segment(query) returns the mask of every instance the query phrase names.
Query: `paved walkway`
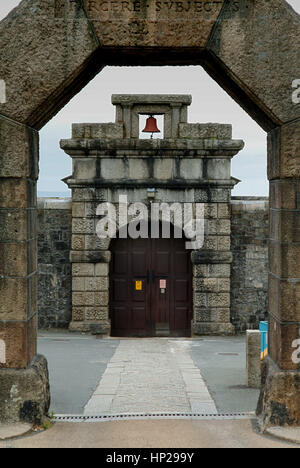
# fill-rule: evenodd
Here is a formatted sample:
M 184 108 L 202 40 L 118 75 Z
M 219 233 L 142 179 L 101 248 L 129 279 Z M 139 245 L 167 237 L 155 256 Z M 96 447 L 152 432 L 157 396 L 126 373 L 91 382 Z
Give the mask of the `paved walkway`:
M 186 417 L 179 419 L 159 416 L 154 418 L 134 416 L 134 420 L 111 420 L 91 423 L 89 416 L 113 414 L 138 413 L 199 413 L 204 414 L 254 411 L 259 391 L 245 388 L 245 337 L 210 337 L 191 339 L 97 339 L 91 336 L 57 331 L 39 333 L 39 352 L 46 355 L 49 363 L 52 399 L 52 409 L 55 413 L 86 414 L 85 422 L 57 422 L 47 431 L 22 437 L 14 440 L 0 441 L 0 448 L 64 448 L 98 447 L 104 448 L 289 448 L 298 446 L 262 435 L 257 432 L 255 419 L 241 419 L 205 416 L 201 419 Z M 299 435 L 296 429 L 288 433 L 288 439 L 296 440 Z M 0 438 L 9 436 L 8 428 L 0 428 Z M 286 436 L 281 429 L 275 428 L 274 433 L 281 438 Z M 28 427 L 20 427 L 15 434 L 27 431 Z
M 127 413 L 184 412 L 188 413 L 217 414 L 217 409 L 199 370 L 195 365 L 189 354 L 184 341 L 160 339 L 126 340 L 121 341 L 115 353 L 109 362 L 96 390 L 84 409 L 84 415 L 91 415 Z
M 49 365 L 51 392 L 51 405 L 50 412 L 57 414 L 68 414 L 75 415 L 112 413 L 160 412 L 213 413 L 230 414 L 255 412 L 260 391 L 246 387 L 246 353 L 245 337 L 208 337 L 188 339 L 184 338 L 124 339 L 107 338 L 101 339 L 91 336 L 55 330 L 39 333 L 38 352 L 46 356 Z

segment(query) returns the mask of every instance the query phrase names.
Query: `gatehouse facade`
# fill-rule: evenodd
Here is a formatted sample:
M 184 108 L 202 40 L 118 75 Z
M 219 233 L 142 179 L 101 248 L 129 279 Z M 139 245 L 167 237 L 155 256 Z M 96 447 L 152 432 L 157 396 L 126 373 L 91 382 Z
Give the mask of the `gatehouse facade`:
M 116 122 L 99 124 L 73 124 L 71 140 L 61 140 L 61 148 L 73 158 L 73 175 L 65 180 L 72 191 L 72 244 L 71 259 L 73 271 L 72 320 L 71 329 L 123 336 L 190 336 L 194 334 L 234 334 L 234 328 L 230 321 L 230 269 L 232 258 L 230 242 L 231 228 L 231 190 L 238 181 L 231 177 L 231 160 L 244 146 L 243 140 L 232 140 L 232 125 L 220 124 L 188 124 L 187 110 L 192 101 L 191 96 L 169 95 L 113 95 L 112 102 L 116 107 Z M 179 222 L 184 230 L 183 219 L 188 209 L 197 218 L 196 207 L 203 232 L 198 246 L 193 244 L 180 232 L 182 239 L 174 238 Z M 100 214 L 107 213 L 98 209 L 108 202 L 119 216 L 116 225 L 120 240 L 112 242 L 109 236 L 99 239 Z M 164 131 L 161 139 L 140 139 L 140 115 L 164 115 Z M 128 230 L 135 202 L 145 223 L 150 222 L 143 239 L 132 239 Z M 169 233 L 164 233 L 158 223 L 166 224 L 169 219 L 173 227 Z M 158 232 L 153 233 L 154 215 L 158 224 Z M 121 220 L 121 210 L 127 219 Z

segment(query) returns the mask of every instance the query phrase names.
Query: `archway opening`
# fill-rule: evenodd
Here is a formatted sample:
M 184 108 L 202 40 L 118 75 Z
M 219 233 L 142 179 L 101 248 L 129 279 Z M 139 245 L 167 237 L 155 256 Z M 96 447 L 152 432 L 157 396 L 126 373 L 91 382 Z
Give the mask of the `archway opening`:
M 262 130 L 258 130 L 257 124 L 252 121 L 247 114 L 241 110 L 237 114 L 238 105 L 233 102 L 221 89 L 209 78 L 208 79 L 208 85 L 210 93 L 208 95 L 207 90 L 203 91 L 202 95 L 197 99 L 189 84 L 187 91 L 193 94 L 195 108 L 197 104 L 197 100 L 201 102 L 201 106 L 198 106 L 190 115 L 193 121 L 220 121 L 228 123 L 233 123 L 234 134 L 237 137 L 245 138 L 245 131 L 248 127 L 250 130 L 248 137 L 248 142 L 250 143 L 251 151 L 248 147 L 248 155 L 244 153 L 245 158 L 240 166 L 247 174 L 249 179 L 250 172 L 252 172 L 254 180 L 258 172 L 266 174 L 266 157 L 264 157 L 266 149 L 265 135 Z M 111 114 L 110 94 L 104 97 L 103 99 L 109 109 L 106 118 L 99 117 L 98 109 L 94 107 L 90 107 L 92 111 L 88 109 L 89 117 L 78 114 L 76 115 L 76 109 L 70 103 L 70 109 L 65 109 L 67 117 L 65 124 L 64 130 L 59 132 L 56 137 L 57 141 L 63 136 L 69 135 L 71 121 L 74 121 L 75 114 L 76 116 L 75 121 L 80 121 L 99 122 L 99 120 L 112 120 L 113 118 Z M 151 69 L 139 68 L 128 69 L 126 68 L 118 69 L 118 79 L 115 74 L 115 83 L 112 79 L 111 73 L 115 71 L 115 68 L 111 67 L 104 70 L 95 81 L 99 78 L 99 83 L 101 77 L 107 72 L 110 81 L 114 83 L 114 88 L 112 92 L 119 91 L 118 85 L 120 78 L 120 74 L 124 69 L 124 76 L 133 77 L 121 80 L 125 82 L 124 88 L 128 90 L 128 82 L 132 81 L 134 85 L 138 86 L 142 79 L 133 80 L 134 71 L 142 74 L 138 76 L 148 73 L 153 69 L 157 75 L 164 69 L 153 67 Z M 178 72 L 178 80 L 180 83 L 176 85 L 176 92 L 186 92 L 186 88 L 183 89 L 181 83 L 185 79 L 183 78 L 184 72 L 187 77 L 189 73 L 192 77 L 191 82 L 193 82 L 193 89 L 196 89 L 199 77 L 203 72 L 203 76 L 207 76 L 203 70 L 199 67 L 184 67 L 176 68 L 170 67 L 168 70 L 171 75 L 171 72 L 174 80 L 175 71 Z M 217 359 L 221 360 L 225 360 L 229 353 L 232 355 L 233 360 L 235 355 L 242 360 L 243 352 L 243 344 L 234 345 L 234 349 L 230 349 L 230 345 L 224 344 L 225 352 Z M 170 89 L 170 74 L 164 82 L 155 80 L 156 82 L 156 86 L 155 91 L 158 93 L 164 92 L 166 89 Z M 244 193 L 242 187 L 239 193 L 255 195 L 260 195 L 263 191 L 253 191 L 253 182 L 252 180 L 248 186 L 249 193 L 246 189 Z M 81 104 L 81 112 L 84 107 L 84 101 L 89 103 L 88 94 L 88 88 L 93 88 L 93 81 L 82 93 L 83 97 Z M 243 384 L 244 371 L 241 371 L 238 378 L 236 373 L 235 375 L 235 379 L 232 384 L 238 386 Z M 145 92 L 154 89 L 147 85 L 154 80 L 149 75 L 149 81 L 145 80 L 144 83 L 144 88 L 139 88 L 139 92 Z M 245 314 L 245 319 L 242 327 L 249 326 L 250 322 L 248 318 L 251 315 L 256 315 L 256 323 L 261 315 L 261 309 L 259 315 L 252 313 Z M 236 407 L 236 411 L 247 410 L 249 409 L 254 410 L 255 403 L 253 401 L 257 398 L 258 392 L 256 391 L 254 398 L 252 397 L 252 407 L 250 408 L 244 406 Z M 265 195 L 267 192 L 267 186 L 266 179 L 265 176 L 262 180 L 261 186 Z M 245 170 L 242 165 L 247 157 L 250 166 Z M 232 102 L 233 106 L 232 112 L 229 117 L 228 106 L 228 102 Z M 255 145 L 260 138 L 262 143 L 256 147 L 251 145 L 251 141 L 255 141 Z M 42 139 L 44 131 L 46 137 L 45 141 L 47 141 L 46 131 L 47 129 L 47 125 L 42 131 Z M 231 367 L 228 357 L 225 366 Z M 215 105 L 212 105 L 212 96 L 216 96 L 216 101 L 213 101 Z M 60 149 L 58 151 L 60 160 L 63 155 Z M 121 335 L 120 330 L 116 329 L 116 335 Z M 106 89 L 110 89 L 105 81 L 104 88 Z M 161 324 L 166 324 L 166 322 L 159 322 L 158 320 L 154 323 Z M 240 278 L 241 276 L 238 270 L 235 275 Z M 107 344 L 107 348 L 108 350 L 110 345 L 112 350 L 114 345 Z M 162 333 L 166 332 L 166 327 L 162 327 Z M 209 321 L 210 317 L 207 316 L 203 319 Z M 222 116 L 222 109 L 227 108 Z M 258 149 L 258 150 L 254 157 L 253 156 L 254 151 Z M 258 170 L 258 165 L 261 165 L 262 169 Z M 209 346 L 209 338 L 205 343 Z M 255 303 L 252 303 L 254 310 L 256 306 Z M 253 327 L 256 325 L 255 322 L 251 322 Z M 252 165 L 253 171 L 248 170 Z M 263 288 L 266 288 L 266 284 L 264 281 Z M 224 412 L 226 408 L 221 406 L 221 407 Z M 91 94 L 93 101 L 95 95 Z M 66 175 L 66 173 L 62 173 L 62 177 Z M 60 347 L 64 347 L 64 344 L 60 344 Z M 245 179 L 245 177 L 240 176 L 239 178 Z M 235 122 L 232 122 L 233 115 Z M 53 119 L 53 124 L 55 124 L 55 119 Z M 239 160 L 242 160 L 242 156 L 240 156 Z M 181 336 L 185 335 L 181 331 Z M 185 336 L 190 336 L 187 332 Z M 239 176 L 236 172 L 232 173 Z M 130 329 L 134 328 L 131 324 Z M 129 333 L 127 327 L 127 331 L 125 334 Z M 246 235 L 248 231 L 246 227 Z M 56 380 L 60 380 L 58 376 Z M 229 410 L 233 410 L 232 406 Z M 238 130 L 236 123 L 238 123 Z M 239 217 L 240 213 L 236 215 Z M 244 359 L 243 361 L 243 368 L 244 366 Z M 241 212 L 243 212 L 243 206 Z M 242 400 L 236 400 L 240 402 Z M 249 289 L 249 284 L 247 286 Z

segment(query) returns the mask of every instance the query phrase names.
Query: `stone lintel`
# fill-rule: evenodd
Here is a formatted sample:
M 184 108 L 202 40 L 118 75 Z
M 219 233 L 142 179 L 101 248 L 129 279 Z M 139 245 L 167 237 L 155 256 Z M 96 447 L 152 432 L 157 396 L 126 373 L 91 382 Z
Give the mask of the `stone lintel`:
M 111 99 L 112 105 L 119 105 L 127 107 L 131 107 L 134 105 L 146 104 L 165 105 L 179 104 L 180 105 L 190 105 L 192 102 L 192 95 L 183 95 L 153 94 L 155 95 L 147 94 L 138 94 L 134 95 L 130 94 L 114 94 Z

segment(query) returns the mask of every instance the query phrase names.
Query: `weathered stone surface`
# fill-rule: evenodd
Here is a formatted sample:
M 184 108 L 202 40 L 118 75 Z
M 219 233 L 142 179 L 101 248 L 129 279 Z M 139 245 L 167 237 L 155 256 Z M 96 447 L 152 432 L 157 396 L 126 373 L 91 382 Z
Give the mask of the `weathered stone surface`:
M 295 355 L 296 349 L 294 344 L 299 342 L 299 332 L 300 324 L 296 322 L 294 323 L 286 322 L 280 322 L 277 318 L 270 315 L 269 322 L 269 355 L 278 366 L 283 370 L 299 370 L 298 358 L 295 360 Z M 277 346 L 279 342 L 281 346 Z
M 228 264 L 232 263 L 232 253 L 230 252 L 225 252 L 205 251 L 193 251 L 192 254 L 192 261 L 194 265 L 205 264 Z
M 190 138 L 192 139 L 203 138 L 232 139 L 232 126 L 225 124 L 217 124 L 211 123 L 205 124 L 201 124 L 181 123 L 179 126 L 179 138 Z
M 0 212 L 0 241 L 9 242 L 19 242 L 26 241 L 27 237 L 27 214 L 26 210 L 11 209 L 7 210 L 1 209 Z
M 224 307 L 230 307 L 230 293 L 221 293 L 217 292 L 219 293 L 208 293 L 207 296 L 207 303 L 208 307 L 213 307 L 217 308 Z
M 26 123 L 39 129 L 66 101 L 66 96 L 62 96 L 70 81 L 75 79 L 85 68 L 87 59 L 97 49 L 98 45 L 84 11 L 79 2 L 69 2 L 65 4 L 64 16 L 60 17 L 56 15 L 55 6 L 56 0 L 25 0 L 0 23 L 0 45 L 1 53 L 0 76 L 6 83 L 6 102 L 0 105 L 0 113 L 20 122 Z M 69 90 L 68 100 L 79 90 L 74 88 Z
M 72 303 L 75 307 L 80 306 L 91 306 L 95 305 L 95 294 L 92 292 L 88 292 L 82 291 L 84 292 L 73 292 L 72 297 Z
M 72 321 L 69 328 L 69 331 L 74 332 L 86 332 L 91 333 L 96 335 L 100 335 L 109 336 L 110 334 L 111 325 L 109 321 L 101 322 L 92 322 L 81 321 L 83 322 L 77 321 L 79 322 Z
M 208 189 L 196 189 L 195 192 L 195 202 L 202 203 L 230 203 L 231 194 L 231 190 L 226 187 L 224 188 L 214 188 L 208 187 Z
M 256 414 L 261 418 L 262 429 L 272 426 L 300 425 L 300 375 L 299 371 L 291 371 L 287 372 L 279 369 L 270 358 L 266 358 L 263 365 L 262 382 L 262 388 Z
M 74 234 L 72 237 L 72 250 L 84 250 L 85 246 L 85 237 L 82 233 L 82 235 L 78 235 Z
M 20 242 L 18 243 L 4 243 L 2 247 L 2 271 L 6 277 L 15 276 L 25 276 L 31 272 L 28 271 L 27 258 L 27 253 L 28 243 L 24 242 Z M 36 265 L 35 268 L 36 271 Z
M 291 211 L 285 210 L 274 210 L 270 209 L 270 239 L 281 242 L 286 243 L 290 242 L 292 243 L 296 243 L 300 241 L 300 210 L 295 210 Z
M 194 319 L 196 323 L 198 322 L 204 323 L 202 322 L 219 323 L 229 323 L 230 321 L 230 309 L 228 308 L 195 308 L 195 310 Z
M 145 105 L 155 106 L 160 105 L 175 106 L 179 105 L 180 108 L 182 105 L 189 106 L 192 102 L 192 96 L 184 94 L 139 94 L 113 94 L 111 100 L 112 104 L 117 106 L 120 105 L 124 107 L 131 107 L 135 105 L 143 105 L 143 111 Z M 103 0 L 95 0 L 100 2 Z M 124 116 L 121 117 L 124 118 Z
M 292 85 L 299 73 L 300 25 L 299 15 L 283 0 L 275 0 L 271 2 L 267 0 L 239 0 L 239 2 L 227 2 L 222 13 L 222 19 L 218 24 L 209 43 L 208 48 L 227 68 L 234 81 L 237 79 L 240 88 L 274 121 L 282 123 L 298 118 L 300 113 L 300 105 L 292 102 L 292 95 L 294 91 Z
M 270 207 L 273 209 L 284 209 L 289 210 L 300 209 L 299 200 L 300 200 L 299 193 L 299 181 L 291 179 L 284 179 L 278 180 L 270 180 Z
M 0 321 L 15 320 L 27 320 L 27 279 L 0 278 L 0 294 L 1 298 L 0 307 Z
M 300 155 L 299 151 L 300 143 L 300 122 L 299 119 L 295 121 L 282 126 L 271 131 L 268 135 L 268 176 L 269 180 L 283 178 L 291 178 L 300 179 L 300 166 L 299 159 Z
M 68 204 L 64 205 L 62 202 L 57 206 L 54 200 L 47 204 L 45 210 L 45 203 L 39 203 L 40 208 L 38 211 L 38 275 L 39 283 L 38 294 L 39 328 L 46 328 L 55 327 L 62 328 L 67 328 L 71 319 L 71 274 L 72 266 L 69 260 L 69 256 L 71 245 L 72 228 L 71 225 L 71 205 L 67 210 Z M 76 266 L 77 265 L 73 266 L 75 272 Z
M 8 179 L 0 178 L 0 208 L 16 208 L 25 209 L 27 206 L 27 196 L 26 198 L 27 190 L 27 184 L 26 179 L 16 179 L 6 178 Z
M 269 268 L 268 253 L 269 221 L 269 206 L 268 199 L 254 200 L 246 198 L 232 200 L 231 235 L 233 258 L 231 273 L 231 320 L 238 332 L 244 332 L 245 330 L 258 329 L 259 322 L 263 320 L 267 320 L 268 308 L 268 272 Z
M 95 266 L 94 264 L 86 263 L 73 263 L 72 266 L 72 276 L 84 277 L 89 276 L 93 277 L 95 272 Z
M 73 307 L 72 310 L 70 306 L 70 310 L 72 314 L 72 318 L 73 322 L 83 322 L 85 317 L 85 308 L 83 307 Z
M 270 272 L 274 274 L 278 277 L 285 278 L 293 278 L 295 279 L 300 278 L 300 247 L 297 243 L 293 244 L 281 243 L 277 241 L 270 241 L 269 250 Z
M 231 336 L 235 334 L 235 330 L 233 325 L 232 324 L 227 322 L 225 323 L 200 323 L 194 322 L 192 328 L 193 328 L 193 332 L 195 335 L 204 336 L 215 336 L 213 335 L 222 336 Z
M 0 339 L 4 341 L 5 345 L 5 362 L 0 362 L 0 367 L 5 369 L 10 368 L 21 369 L 27 367 L 35 355 L 36 353 L 36 339 L 37 315 L 35 314 L 29 321 L 4 321 L 0 322 Z
M 218 218 L 221 219 L 230 219 L 231 217 L 231 204 L 229 203 L 218 203 Z
M 74 277 L 72 282 L 73 286 L 73 291 L 88 291 L 86 292 L 107 291 L 108 289 L 108 278 L 104 277 L 86 278 L 78 278 Z
M 109 267 L 108 263 L 99 263 L 95 265 L 95 276 L 98 277 L 104 277 L 108 276 L 109 272 Z
M 251 388 L 260 388 L 261 384 L 261 335 L 259 330 L 248 330 L 246 333 L 246 350 L 247 386 Z
M 95 234 L 95 220 L 91 219 L 83 218 L 74 218 L 72 222 L 72 233 L 75 234 L 80 234 L 84 235 L 89 234 Z
M 118 2 L 120 1 L 107 2 L 103 0 L 84 0 L 84 3 L 102 46 L 139 47 L 197 47 L 201 48 L 205 47 L 214 24 L 220 13 L 224 0 L 213 3 L 205 2 L 188 1 L 166 3 L 149 0 Z
M 87 250 L 109 250 L 111 239 L 107 238 L 103 239 L 101 239 L 95 234 L 96 235 L 91 235 L 85 236 L 85 247 L 83 247 Z
M 103 251 L 97 250 L 99 251 L 71 251 L 70 254 L 70 259 L 71 263 L 96 263 L 109 263 L 111 259 L 111 255 L 110 251 Z
M 300 323 L 300 312 L 299 308 L 300 296 L 300 280 L 281 280 L 270 274 L 269 279 L 269 309 L 271 314 L 280 320 L 284 322 L 291 322 L 295 321 Z
M 15 122 L 0 115 L 0 139 L 1 143 L 0 148 L 0 178 L 14 178 L 28 177 L 34 180 L 38 178 L 38 147 L 39 141 L 38 132 L 21 124 Z
M 124 137 L 124 125 L 121 123 L 94 123 L 92 124 L 72 124 L 72 138 L 87 139 L 100 138 L 98 139 L 107 138 L 115 138 L 119 139 Z
M 47 362 L 45 358 L 41 356 L 36 356 L 31 363 L 29 367 L 23 370 L 7 369 L 0 369 L 0 421 L 5 423 L 22 421 L 37 424 L 42 424 L 44 419 L 48 412 L 50 405 L 50 395 L 49 380 Z
M 103 322 L 107 322 L 109 318 L 108 309 L 108 307 L 86 307 L 85 310 L 85 320 L 89 321 L 93 321 L 98 322 L 96 321 Z
M 202 264 L 196 265 L 198 264 L 194 265 L 193 270 L 194 277 L 198 277 L 203 278 L 203 277 L 222 278 L 230 278 L 230 264 L 208 264 L 210 265 Z
M 107 189 L 84 188 L 83 188 L 76 188 L 72 189 L 72 202 L 94 202 L 99 201 L 97 202 L 102 202 L 107 200 Z

